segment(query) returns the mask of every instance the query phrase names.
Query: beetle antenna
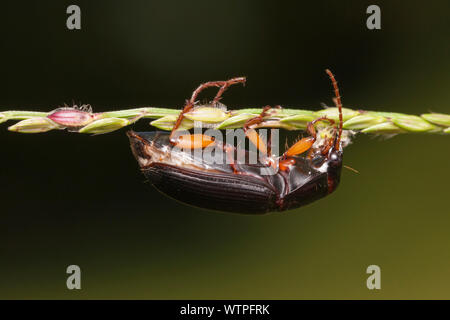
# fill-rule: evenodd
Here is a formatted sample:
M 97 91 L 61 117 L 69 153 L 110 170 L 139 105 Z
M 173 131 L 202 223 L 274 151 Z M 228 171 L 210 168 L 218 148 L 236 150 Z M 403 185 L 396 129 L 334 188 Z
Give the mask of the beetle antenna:
M 325 70 L 329 77 L 332 83 L 334 89 L 336 101 L 336 103 L 339 113 L 339 133 L 337 138 L 335 148 L 339 148 L 341 137 L 342 136 L 343 124 L 342 105 L 341 98 L 338 86 L 334 76 L 332 72 L 328 69 Z

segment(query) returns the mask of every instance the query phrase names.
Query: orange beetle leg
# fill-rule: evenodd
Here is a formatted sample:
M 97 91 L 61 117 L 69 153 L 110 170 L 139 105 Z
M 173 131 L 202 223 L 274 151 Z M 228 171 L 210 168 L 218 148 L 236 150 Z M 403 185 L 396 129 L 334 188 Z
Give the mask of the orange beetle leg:
M 262 154 L 267 155 L 267 147 L 265 143 L 256 131 L 257 130 L 251 129 L 244 130 L 247 137 L 257 148 Z
M 315 137 L 305 137 L 307 138 L 303 138 L 290 147 L 284 154 L 283 156 L 288 157 L 298 155 L 310 149 L 311 148 L 315 141 Z
M 298 155 L 310 149 L 316 140 L 316 131 L 314 125 L 319 121 L 327 121 L 331 124 L 333 125 L 334 121 L 325 117 L 320 117 L 308 123 L 307 128 L 307 132 L 312 135 L 309 137 L 303 138 L 290 147 L 284 154 L 283 156 L 286 157 Z
M 268 147 L 255 130 L 251 127 L 259 124 L 263 121 L 264 117 L 268 116 L 268 111 L 273 108 L 268 105 L 263 108 L 261 114 L 257 116 L 246 121 L 243 127 L 245 133 L 248 139 L 257 147 L 259 151 L 265 155 L 271 154 L 271 143 L 270 139 Z M 281 106 L 275 106 L 275 108 L 281 108 Z
M 278 165 L 280 170 L 283 171 L 284 171 L 288 170 L 289 166 L 295 164 L 295 159 L 291 158 L 289 158 L 279 161 L 279 165 Z
M 174 145 L 179 148 L 184 149 L 193 149 L 204 148 L 214 143 L 214 139 L 213 137 L 201 134 L 189 134 L 185 135 L 181 135 L 175 140 Z

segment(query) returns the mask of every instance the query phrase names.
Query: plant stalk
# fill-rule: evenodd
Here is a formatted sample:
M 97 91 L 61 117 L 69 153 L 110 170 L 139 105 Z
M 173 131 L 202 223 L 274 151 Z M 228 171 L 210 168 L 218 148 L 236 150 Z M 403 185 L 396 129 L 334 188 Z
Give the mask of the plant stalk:
M 62 108 L 49 112 L 19 111 L 10 111 L 0 112 L 0 123 L 12 120 L 23 120 L 7 128 L 11 131 L 27 133 L 43 132 L 56 129 L 67 129 L 73 132 L 97 134 L 111 132 L 131 124 L 143 118 L 154 119 L 150 124 L 155 127 L 162 130 L 171 130 L 180 112 L 178 109 L 148 107 L 98 113 L 74 108 Z M 450 133 L 450 115 L 437 113 L 432 113 L 417 115 L 412 115 L 397 113 L 357 110 L 343 108 L 343 129 L 365 133 L 388 134 L 420 132 L 425 133 Z M 180 128 L 189 130 L 194 127 L 205 126 L 217 129 L 230 129 L 241 128 L 247 120 L 257 116 L 261 113 L 262 108 L 250 108 L 227 111 L 207 105 L 200 105 L 186 114 Z M 316 111 L 288 108 L 272 109 L 269 113 L 257 127 L 283 128 L 289 130 L 305 130 L 308 122 L 323 116 L 338 121 L 338 109 L 334 107 Z M 80 113 L 85 113 L 84 123 L 77 125 L 75 121 L 71 126 L 58 122 L 62 115 L 69 119 L 76 112 L 78 116 L 74 121 L 78 119 Z M 53 116 L 58 112 L 58 117 Z

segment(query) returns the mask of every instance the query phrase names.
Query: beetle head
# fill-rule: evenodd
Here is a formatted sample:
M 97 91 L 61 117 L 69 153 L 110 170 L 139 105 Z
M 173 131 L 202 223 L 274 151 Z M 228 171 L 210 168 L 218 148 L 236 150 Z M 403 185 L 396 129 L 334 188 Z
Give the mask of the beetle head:
M 342 167 L 343 153 L 342 148 L 337 149 L 335 143 L 334 144 L 335 139 L 329 139 L 326 144 L 316 148 L 312 151 L 309 157 L 312 166 L 318 170 L 323 172 L 328 171 L 334 171 L 338 170 Z
M 332 149 L 328 155 L 327 163 L 328 163 L 329 168 L 333 169 L 337 169 L 342 167 L 343 157 L 343 152 L 339 150 L 336 150 Z

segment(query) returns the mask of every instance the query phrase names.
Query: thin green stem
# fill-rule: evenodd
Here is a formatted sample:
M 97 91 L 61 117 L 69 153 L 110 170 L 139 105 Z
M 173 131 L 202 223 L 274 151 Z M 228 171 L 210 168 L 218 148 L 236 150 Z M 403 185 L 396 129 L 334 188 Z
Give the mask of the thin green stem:
M 0 112 L 0 123 L 9 120 L 20 120 L 27 119 L 35 117 L 44 117 L 48 115 L 49 114 L 44 112 L 24 111 L 7 111 L 3 112 Z
M 150 125 L 162 130 L 171 130 L 181 110 L 166 108 L 145 107 L 99 113 L 90 113 L 86 111 L 76 111 L 88 113 L 92 119 L 90 123 L 71 127 L 65 126 L 53 119 L 56 123 L 47 121 L 51 116 L 53 112 L 13 111 L 0 112 L 0 123 L 10 120 L 24 120 L 8 128 L 12 131 L 32 133 L 66 128 L 76 132 L 85 133 L 107 133 L 129 125 L 140 119 L 145 118 L 155 119 Z M 343 108 L 343 129 L 357 132 L 383 134 L 416 132 L 439 133 L 450 133 L 450 115 L 434 113 L 423 114 L 419 116 L 397 113 L 356 110 Z M 257 116 L 261 113 L 262 108 L 250 108 L 226 111 L 206 105 L 194 108 L 191 112 L 185 114 L 185 118 L 180 128 L 189 129 L 206 124 L 210 127 L 218 129 L 226 129 L 241 128 L 247 120 Z M 283 128 L 289 130 L 305 130 L 307 123 L 319 117 L 325 117 L 338 121 L 338 108 L 328 108 L 317 111 L 301 109 L 283 108 L 271 110 L 269 114 L 258 127 L 268 127 Z

